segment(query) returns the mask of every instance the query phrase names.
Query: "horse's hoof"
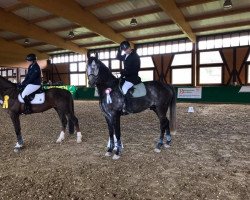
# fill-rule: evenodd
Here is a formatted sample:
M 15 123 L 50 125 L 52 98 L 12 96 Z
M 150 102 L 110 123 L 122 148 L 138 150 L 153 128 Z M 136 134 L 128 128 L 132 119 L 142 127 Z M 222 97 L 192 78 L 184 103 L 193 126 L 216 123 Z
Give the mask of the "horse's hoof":
M 19 148 L 14 148 L 14 152 L 17 153 L 18 153 L 22 150 Z
M 82 141 L 82 137 L 81 132 L 77 132 L 77 143 L 81 143 Z
M 78 144 L 82 142 L 82 140 L 81 139 L 77 139 L 77 142 Z
M 57 139 L 56 143 L 60 143 L 64 140 L 63 139 L 59 139 L 61 138 Z
M 171 146 L 168 144 L 164 144 L 165 149 L 166 148 L 170 148 Z
M 17 149 L 19 149 L 23 147 L 23 144 L 20 144 L 17 142 L 14 148 Z
M 115 154 L 112 158 L 113 160 L 117 160 L 121 157 L 120 156 Z
M 107 157 L 111 157 L 112 155 L 112 153 L 110 152 L 106 152 L 105 155 Z
M 160 149 L 156 148 L 153 150 L 157 153 L 160 153 L 162 151 Z

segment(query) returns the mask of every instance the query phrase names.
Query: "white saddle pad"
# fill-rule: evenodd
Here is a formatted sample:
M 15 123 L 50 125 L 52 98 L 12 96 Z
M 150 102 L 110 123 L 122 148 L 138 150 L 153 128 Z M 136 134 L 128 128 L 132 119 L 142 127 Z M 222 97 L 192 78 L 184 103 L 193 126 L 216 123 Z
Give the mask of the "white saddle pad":
M 31 102 L 31 104 L 40 104 L 44 103 L 45 99 L 45 93 L 43 92 L 44 93 L 36 94 L 35 97 Z M 24 101 L 20 94 L 18 95 L 18 99 L 20 103 L 24 103 Z

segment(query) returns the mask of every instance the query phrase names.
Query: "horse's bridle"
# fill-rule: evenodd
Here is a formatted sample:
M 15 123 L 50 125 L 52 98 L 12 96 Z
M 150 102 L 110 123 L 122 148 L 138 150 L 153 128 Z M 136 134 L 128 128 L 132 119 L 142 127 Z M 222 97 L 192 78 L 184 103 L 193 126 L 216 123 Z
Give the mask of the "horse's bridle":
M 99 70 L 97 75 L 93 74 L 95 73 L 91 73 L 89 74 L 87 70 L 87 75 L 89 80 L 91 80 L 90 77 L 94 77 L 94 81 L 95 79 L 94 84 L 95 86 L 96 84 L 97 80 L 98 82 L 99 76 Z

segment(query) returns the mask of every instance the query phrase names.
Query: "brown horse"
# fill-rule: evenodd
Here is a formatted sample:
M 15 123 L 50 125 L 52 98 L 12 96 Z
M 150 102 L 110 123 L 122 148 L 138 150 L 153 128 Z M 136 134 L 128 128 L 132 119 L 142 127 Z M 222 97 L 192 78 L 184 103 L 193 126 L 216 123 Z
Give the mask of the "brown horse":
M 40 104 L 32 104 L 31 108 L 33 113 L 39 113 L 45 111 L 49 109 L 54 108 L 58 114 L 61 121 L 62 126 L 60 135 L 56 142 L 59 143 L 63 141 L 65 137 L 66 125 L 67 127 L 67 120 L 70 134 L 74 134 L 74 126 L 77 133 L 77 143 L 80 143 L 82 136 L 79 127 L 78 120 L 74 114 L 74 105 L 73 98 L 70 92 L 66 90 L 57 88 L 52 88 L 45 91 L 45 101 Z M 14 126 L 17 139 L 17 142 L 14 149 L 16 153 L 23 147 L 24 143 L 21 133 L 20 116 L 24 111 L 24 104 L 19 102 L 18 98 L 19 92 L 16 84 L 9 81 L 1 76 L 0 77 L 0 97 L 2 97 L 3 103 L 3 108 L 7 109 L 12 121 Z

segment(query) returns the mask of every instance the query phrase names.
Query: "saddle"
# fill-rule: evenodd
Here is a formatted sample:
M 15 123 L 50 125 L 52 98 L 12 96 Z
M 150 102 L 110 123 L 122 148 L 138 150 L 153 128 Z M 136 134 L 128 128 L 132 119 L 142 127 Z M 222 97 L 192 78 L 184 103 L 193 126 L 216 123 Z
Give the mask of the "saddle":
M 127 97 L 125 98 L 137 98 L 146 96 L 146 88 L 143 82 L 141 82 L 138 84 L 132 86 L 128 91 L 126 95 L 124 95 L 122 90 L 122 86 L 124 82 L 124 80 L 121 80 L 119 86 L 119 88 L 123 95 Z
M 45 95 L 44 91 L 42 87 L 41 87 L 36 91 L 34 92 L 29 95 L 28 96 L 29 100 L 31 104 L 40 104 L 44 103 L 45 99 Z M 24 103 L 24 100 L 21 96 L 22 91 L 21 90 L 18 96 L 18 99 L 20 103 Z
M 119 87 L 120 91 L 121 91 L 125 98 L 125 100 L 122 111 L 122 115 L 126 115 L 132 112 L 133 108 L 133 102 L 137 101 L 141 101 L 144 99 L 140 98 L 146 96 L 147 90 L 146 92 L 146 88 L 143 82 L 140 82 L 140 83 L 133 86 L 129 89 L 126 95 L 123 94 L 122 87 L 123 83 L 120 82 Z

